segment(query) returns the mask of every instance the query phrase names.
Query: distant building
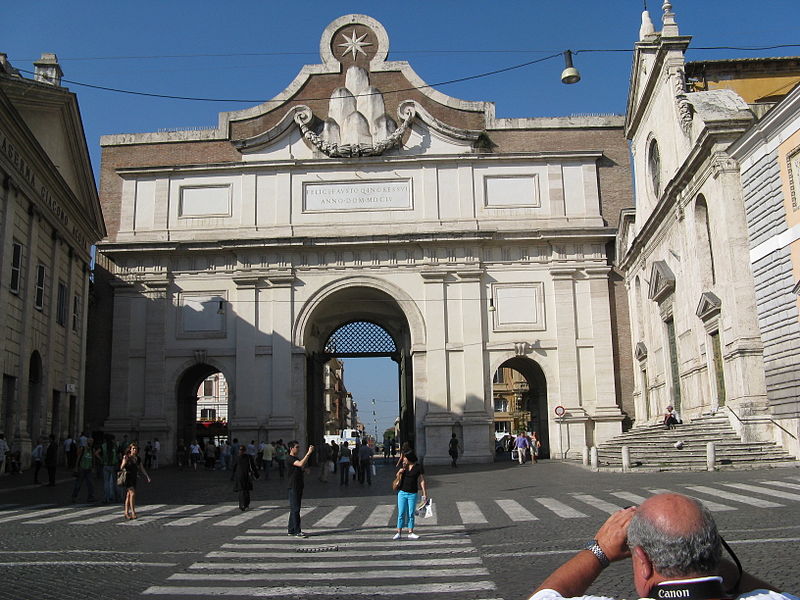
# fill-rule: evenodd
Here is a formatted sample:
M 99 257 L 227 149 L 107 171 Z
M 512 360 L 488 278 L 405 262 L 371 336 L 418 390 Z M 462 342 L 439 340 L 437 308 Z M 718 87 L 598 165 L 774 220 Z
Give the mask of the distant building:
M 34 79 L 24 78 L 0 53 L 0 266 L 0 367 L 3 377 L 0 399 L 0 428 L 13 450 L 20 450 L 23 468 L 29 464 L 31 447 L 39 437 L 75 435 L 84 426 L 86 319 L 90 296 L 89 266 L 91 245 L 106 234 L 75 93 L 61 86 L 62 71 L 55 55 L 46 53 L 36 62 Z
M 664 3 L 663 30 L 656 32 L 646 10 L 635 50 L 625 127 L 634 162 L 636 209 L 622 212 L 618 242 L 618 265 L 624 273 L 630 311 L 633 362 L 636 370 L 634 398 L 636 426 L 660 420 L 667 405 L 673 405 L 687 419 L 722 410 L 745 441 L 758 439 L 797 442 L 798 328 L 797 298 L 791 293 L 798 277 L 790 275 L 793 222 L 787 174 L 782 189 L 780 157 L 793 156 L 788 139 L 796 130 L 796 101 L 782 99 L 800 80 L 800 60 L 791 58 L 686 62 L 684 54 L 692 38 L 680 34 L 670 3 Z M 776 419 L 786 419 L 794 434 L 784 435 Z

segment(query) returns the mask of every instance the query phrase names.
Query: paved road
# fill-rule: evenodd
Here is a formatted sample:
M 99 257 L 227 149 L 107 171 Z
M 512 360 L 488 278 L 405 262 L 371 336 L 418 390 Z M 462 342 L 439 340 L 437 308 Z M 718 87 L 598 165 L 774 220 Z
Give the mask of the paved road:
M 240 513 L 226 472 L 179 472 L 171 468 L 153 472 L 153 484 L 139 486 L 140 519 L 124 521 L 120 505 L 69 503 L 72 480 L 64 474 L 55 489 L 31 485 L 26 475 L 0 478 L 0 573 L 5 575 L 0 598 L 119 599 L 136 598 L 193 599 L 215 596 L 242 598 L 371 598 L 457 600 L 524 599 L 552 569 L 588 541 L 609 513 L 663 490 L 680 491 L 702 499 L 714 513 L 724 535 L 748 569 L 789 591 L 800 592 L 800 518 L 800 468 L 714 473 L 595 474 L 572 465 L 544 461 L 537 465 L 518 466 L 512 463 L 427 470 L 436 513 L 418 523 L 419 540 L 391 541 L 396 511 L 389 485 L 393 468 L 381 465 L 373 486 L 322 484 L 310 475 L 304 501 L 303 528 L 312 535 L 304 540 L 287 537 L 285 487 L 275 475 L 257 482 L 251 510 Z M 616 564 L 604 572 L 592 591 L 632 597 L 628 564 Z

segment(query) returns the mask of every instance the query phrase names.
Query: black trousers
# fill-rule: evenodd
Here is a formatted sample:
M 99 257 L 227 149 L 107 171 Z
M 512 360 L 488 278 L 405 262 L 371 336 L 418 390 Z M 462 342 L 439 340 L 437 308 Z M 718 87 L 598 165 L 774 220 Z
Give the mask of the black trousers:
M 55 485 L 56 473 L 56 467 L 54 466 L 47 466 L 48 478 L 48 485 L 53 486 Z
M 239 494 L 239 509 L 244 510 L 248 508 L 250 504 L 250 490 L 240 489 Z
M 301 520 L 300 513 L 303 491 L 303 489 L 289 488 L 288 493 L 290 512 L 288 526 L 288 534 L 296 534 L 301 532 Z

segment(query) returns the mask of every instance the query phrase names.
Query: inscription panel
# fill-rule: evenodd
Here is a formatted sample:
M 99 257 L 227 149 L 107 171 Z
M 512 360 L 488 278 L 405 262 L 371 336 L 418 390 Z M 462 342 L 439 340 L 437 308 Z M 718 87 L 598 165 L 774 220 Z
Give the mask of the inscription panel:
M 349 212 L 395 210 L 409 210 L 413 208 L 412 185 L 410 178 L 400 180 L 385 180 L 350 182 L 303 183 L 303 211 L 307 213 L 332 212 Z

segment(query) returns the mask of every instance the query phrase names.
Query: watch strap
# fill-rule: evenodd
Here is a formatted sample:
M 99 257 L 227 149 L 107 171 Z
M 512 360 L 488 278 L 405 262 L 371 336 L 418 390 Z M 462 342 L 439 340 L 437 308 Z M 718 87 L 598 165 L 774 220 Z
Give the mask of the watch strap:
M 599 545 L 597 541 L 593 539 L 586 545 L 585 549 L 589 550 L 597 558 L 600 563 L 602 568 L 609 567 L 610 561 L 607 556 Z

